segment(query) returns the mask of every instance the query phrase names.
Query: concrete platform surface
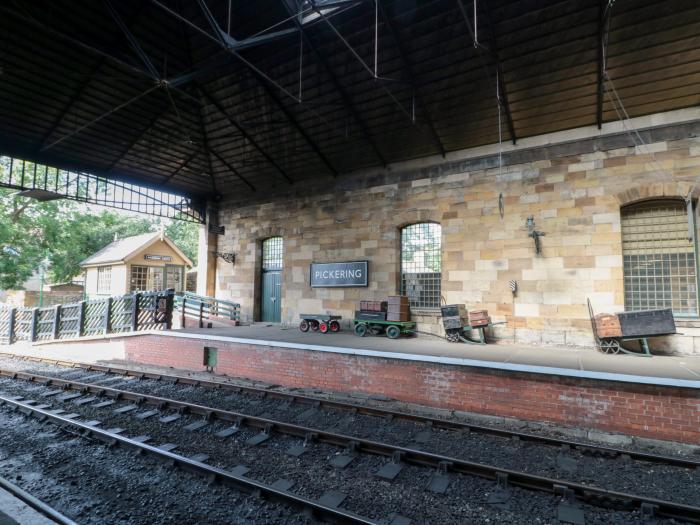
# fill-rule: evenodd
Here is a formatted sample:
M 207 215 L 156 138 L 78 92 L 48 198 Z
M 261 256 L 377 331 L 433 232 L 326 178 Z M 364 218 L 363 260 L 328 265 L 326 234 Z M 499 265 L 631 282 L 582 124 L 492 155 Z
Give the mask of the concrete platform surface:
M 290 343 L 297 345 L 325 346 L 329 349 L 360 349 L 392 354 L 398 357 L 408 354 L 441 358 L 450 358 L 474 360 L 496 363 L 558 368 L 582 371 L 677 379 L 689 381 L 700 381 L 700 356 L 677 356 L 662 354 L 646 357 L 623 354 L 611 355 L 601 353 L 594 348 L 553 346 L 540 346 L 516 344 L 498 344 L 476 345 L 461 343 L 451 343 L 437 336 L 422 335 L 391 340 L 383 336 L 369 336 L 361 338 L 348 331 L 332 334 L 313 332 L 302 333 L 295 327 L 257 323 L 249 326 L 204 329 L 194 328 L 181 329 L 171 331 L 181 336 L 191 334 L 200 337 L 245 339 L 254 340 L 259 344 L 268 341 L 277 346 L 281 343 Z M 653 339 L 650 345 L 653 352 Z

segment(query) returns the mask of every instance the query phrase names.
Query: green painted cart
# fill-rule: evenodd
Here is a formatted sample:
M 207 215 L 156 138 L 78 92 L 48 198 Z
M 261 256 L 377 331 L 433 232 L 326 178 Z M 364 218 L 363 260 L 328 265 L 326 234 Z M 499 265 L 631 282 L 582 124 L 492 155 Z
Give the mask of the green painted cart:
M 383 333 L 390 339 L 396 339 L 403 335 L 413 335 L 415 330 L 416 323 L 411 321 L 406 321 L 402 322 L 396 321 L 386 321 L 374 320 L 354 319 L 353 322 L 355 334 L 361 337 L 368 335 L 379 335 Z

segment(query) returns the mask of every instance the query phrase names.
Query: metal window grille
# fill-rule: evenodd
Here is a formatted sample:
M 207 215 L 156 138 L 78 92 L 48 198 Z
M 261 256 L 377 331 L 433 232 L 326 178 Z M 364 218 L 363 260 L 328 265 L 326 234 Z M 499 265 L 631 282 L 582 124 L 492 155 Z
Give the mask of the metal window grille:
M 676 315 L 694 316 L 698 314 L 697 268 L 693 220 L 683 200 L 657 200 L 626 207 L 621 210 L 622 240 L 625 304 L 626 310 L 639 310 L 671 308 Z
M 98 294 L 107 294 L 111 293 L 111 274 L 112 266 L 98 268 L 97 291 Z
M 282 237 L 272 237 L 262 242 L 262 268 L 265 270 L 280 270 L 283 266 L 283 241 Z
M 411 308 L 436 308 L 440 306 L 441 292 L 441 225 L 433 223 L 419 223 L 404 227 L 401 231 L 401 283 L 400 290 L 402 295 L 408 295 Z
M 132 292 L 137 291 L 146 290 L 147 282 L 148 266 L 132 266 L 131 269 L 130 288 Z

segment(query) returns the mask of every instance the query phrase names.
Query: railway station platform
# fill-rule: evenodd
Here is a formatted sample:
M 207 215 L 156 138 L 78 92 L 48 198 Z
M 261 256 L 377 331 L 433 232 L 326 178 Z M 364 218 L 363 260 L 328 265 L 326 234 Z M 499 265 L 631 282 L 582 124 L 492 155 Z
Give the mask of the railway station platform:
M 17 344 L 2 348 L 4 352 L 55 359 L 171 368 L 191 372 L 206 372 L 208 363 L 214 373 L 292 388 L 317 389 L 326 392 L 358 393 L 443 409 L 553 423 L 559 425 L 596 429 L 654 439 L 700 444 L 700 357 L 663 355 L 640 357 L 628 355 L 605 355 L 592 348 L 527 346 L 511 344 L 493 344 L 482 346 L 448 342 L 437 337 L 425 336 L 395 340 L 379 337 L 360 338 L 349 332 L 335 334 L 305 333 L 275 325 L 256 324 L 251 326 L 147 332 L 21 346 Z

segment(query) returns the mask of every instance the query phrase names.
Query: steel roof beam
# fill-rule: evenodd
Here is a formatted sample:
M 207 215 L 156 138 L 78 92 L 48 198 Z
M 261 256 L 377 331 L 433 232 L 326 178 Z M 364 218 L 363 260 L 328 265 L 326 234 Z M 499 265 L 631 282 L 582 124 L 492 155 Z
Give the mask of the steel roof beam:
M 379 150 L 377 145 L 371 136 L 365 122 L 360 115 L 347 92 L 340 83 L 339 79 L 331 69 L 324 56 L 313 43 L 296 16 L 294 21 L 302 36 L 304 44 L 310 49 L 315 56 L 317 61 L 329 77 L 335 88 L 341 96 L 345 106 L 359 127 L 363 137 L 373 150 L 374 153 L 383 166 L 387 165 L 386 160 Z M 282 4 L 290 15 L 294 14 L 287 0 L 282 0 Z
M 444 159 L 446 152 L 444 146 L 436 130 L 432 119 L 422 98 L 419 93 L 419 87 L 416 81 L 413 66 L 408 58 L 408 54 L 405 47 L 405 43 L 394 26 L 387 14 L 381 2 L 377 1 L 377 5 L 380 13 L 390 34 L 396 45 L 404 70 L 408 73 L 409 79 L 414 88 L 414 94 L 415 100 L 421 109 L 431 135 L 439 151 Z
M 182 21 L 208 38 L 215 41 L 229 53 L 229 61 L 235 58 L 244 63 L 253 73 L 253 75 L 265 92 L 273 101 L 294 128 L 304 139 L 309 146 L 325 165 L 334 177 L 339 173 L 334 167 L 315 142 L 311 138 L 294 116 L 273 91 L 269 84 L 273 84 L 283 91 L 287 91 L 234 50 L 229 49 L 221 37 L 219 25 L 213 17 L 209 17 L 205 11 L 205 16 L 218 36 L 213 36 L 183 16 L 176 12 L 157 0 L 150 0 L 156 5 L 172 16 Z
M 598 0 L 599 7 L 598 28 L 597 35 L 598 39 L 597 44 L 597 73 L 596 96 L 596 122 L 598 129 L 602 129 L 603 119 L 604 83 L 605 79 L 607 40 L 607 25 L 609 21 L 611 0 Z
M 293 180 L 289 176 L 279 165 L 258 143 L 240 124 L 240 123 L 227 112 L 220 102 L 215 99 L 206 89 L 204 86 L 196 85 L 206 101 L 209 101 L 226 119 L 231 125 L 235 127 L 238 131 L 258 152 L 261 155 L 277 170 L 288 183 L 293 184 Z

